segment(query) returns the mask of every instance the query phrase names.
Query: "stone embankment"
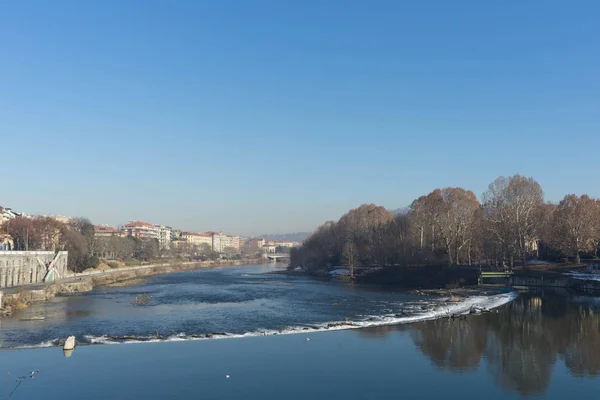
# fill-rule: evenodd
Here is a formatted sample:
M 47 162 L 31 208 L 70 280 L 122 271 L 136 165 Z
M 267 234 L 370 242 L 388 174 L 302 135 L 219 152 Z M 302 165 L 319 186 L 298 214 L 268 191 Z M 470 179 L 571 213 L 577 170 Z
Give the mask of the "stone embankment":
M 0 316 L 9 316 L 18 311 L 25 309 L 29 304 L 39 302 L 44 302 L 49 300 L 60 294 L 84 293 L 93 290 L 93 283 L 91 279 L 84 279 L 74 282 L 59 282 L 46 285 L 45 287 L 32 289 L 22 289 L 15 293 L 9 293 L 4 295 L 2 301 L 2 306 L 0 309 Z
M 123 286 L 138 284 L 144 281 L 140 278 L 156 275 L 212 267 L 241 265 L 264 262 L 264 260 L 247 260 L 191 262 L 175 264 L 152 265 L 99 270 L 70 275 L 64 280 L 43 285 L 24 286 L 20 288 L 13 288 L 0 296 L 0 316 L 9 316 L 20 310 L 26 308 L 28 304 L 48 301 L 57 295 L 89 292 L 96 286 L 108 285 Z

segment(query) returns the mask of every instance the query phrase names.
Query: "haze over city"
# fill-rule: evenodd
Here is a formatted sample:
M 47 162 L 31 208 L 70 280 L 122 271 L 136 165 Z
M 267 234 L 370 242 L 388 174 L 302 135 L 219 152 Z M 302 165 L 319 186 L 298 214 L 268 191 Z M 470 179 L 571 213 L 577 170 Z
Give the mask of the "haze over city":
M 347 210 L 367 202 L 393 209 L 409 205 L 415 198 L 438 187 L 467 187 L 479 196 L 496 177 L 518 173 L 536 178 L 543 186 L 548 201 L 559 201 L 567 192 L 600 197 L 600 190 L 593 185 L 600 162 L 593 151 L 600 145 L 597 67 L 600 60 L 596 2 L 583 1 L 566 8 L 562 2 L 490 3 L 468 1 L 458 8 L 451 2 L 359 2 L 180 2 L 176 3 L 103 1 L 93 5 L 67 1 L 60 9 L 52 2 L 4 3 L 0 18 L 3 54 L 0 66 L 0 106 L 2 162 L 6 167 L 0 183 L 0 203 L 27 213 L 85 216 L 97 224 L 119 225 L 131 220 L 145 220 L 189 230 L 220 230 L 248 236 L 272 232 L 311 231 L 325 220 L 336 220 Z

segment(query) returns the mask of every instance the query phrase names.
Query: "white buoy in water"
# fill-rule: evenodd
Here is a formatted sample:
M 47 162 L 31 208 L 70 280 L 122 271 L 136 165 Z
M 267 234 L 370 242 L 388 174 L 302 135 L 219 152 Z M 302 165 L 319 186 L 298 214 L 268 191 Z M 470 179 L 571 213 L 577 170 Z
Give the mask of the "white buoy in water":
M 75 348 L 76 344 L 75 337 L 73 336 L 69 336 L 66 340 L 63 347 L 63 350 L 72 350 Z

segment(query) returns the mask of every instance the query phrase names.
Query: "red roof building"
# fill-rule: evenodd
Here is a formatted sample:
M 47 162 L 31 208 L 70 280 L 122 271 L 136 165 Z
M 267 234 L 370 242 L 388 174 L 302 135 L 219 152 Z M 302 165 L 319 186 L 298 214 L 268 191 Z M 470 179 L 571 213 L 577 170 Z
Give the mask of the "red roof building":
M 123 231 L 126 236 L 134 237 L 140 239 L 158 239 L 160 232 L 160 227 L 158 227 L 149 223 L 141 221 L 132 221 L 127 224 L 123 227 Z

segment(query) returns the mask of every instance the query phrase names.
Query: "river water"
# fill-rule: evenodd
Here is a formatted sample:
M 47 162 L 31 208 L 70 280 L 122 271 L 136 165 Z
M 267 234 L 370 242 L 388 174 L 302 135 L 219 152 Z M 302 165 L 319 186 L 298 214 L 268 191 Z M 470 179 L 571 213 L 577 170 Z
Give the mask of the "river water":
M 600 298 L 543 293 L 523 294 L 507 293 L 469 298 L 457 304 L 442 298 L 410 295 L 388 288 L 356 285 L 274 273 L 277 267 L 266 265 L 192 271 L 152 277 L 145 285 L 121 288 L 100 288 L 84 295 L 61 297 L 27 310 L 28 315 L 46 315 L 44 321 L 3 320 L 0 329 L 2 347 L 14 350 L 0 352 L 0 397 L 15 390 L 11 398 L 257 398 L 322 399 L 422 398 L 501 399 L 522 397 L 600 399 Z M 105 344 L 129 342 L 169 342 L 78 347 L 70 358 L 65 358 L 56 342 L 70 334 L 76 335 L 80 344 Z M 492 313 L 451 319 L 447 315 L 467 311 L 474 305 L 494 308 Z M 148 306 L 131 304 L 139 293 L 152 296 Z M 349 319 L 355 323 L 349 331 L 332 325 Z M 32 380 L 28 372 L 39 369 Z
M 0 331 L 1 347 L 44 347 L 56 345 L 60 339 L 74 334 L 80 343 L 93 344 L 123 342 L 197 339 L 205 337 L 274 335 L 307 331 L 349 328 L 345 326 L 330 327 L 351 320 L 355 327 L 363 327 L 423 320 L 468 310 L 474 304 L 491 307 L 503 304 L 513 298 L 515 294 L 508 293 L 490 297 L 475 297 L 461 303 L 449 303 L 446 299 L 411 295 L 379 287 L 357 286 L 276 273 L 283 267 L 271 264 L 199 270 L 151 277 L 146 284 L 119 288 L 104 287 L 82 295 L 56 298 L 50 302 L 33 306 L 23 315 L 3 321 Z M 146 306 L 134 305 L 139 295 L 151 300 Z M 46 317 L 43 321 L 22 321 L 20 317 L 34 317 L 39 315 Z

